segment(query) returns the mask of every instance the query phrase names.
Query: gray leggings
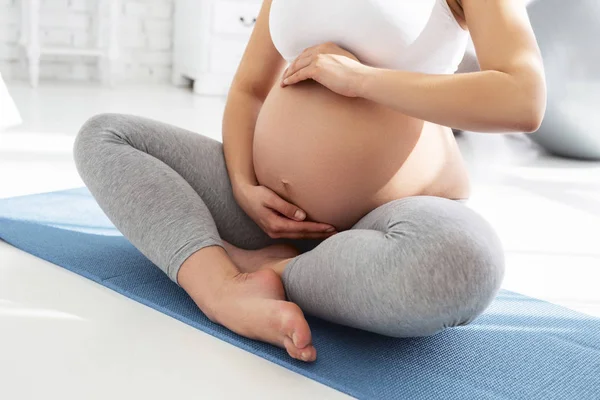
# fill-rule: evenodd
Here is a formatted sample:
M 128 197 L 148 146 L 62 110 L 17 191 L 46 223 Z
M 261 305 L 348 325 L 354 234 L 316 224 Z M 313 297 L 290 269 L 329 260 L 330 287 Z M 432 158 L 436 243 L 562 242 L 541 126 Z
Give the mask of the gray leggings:
M 191 254 L 207 246 L 222 245 L 222 240 L 244 249 L 257 249 L 276 243 L 287 242 L 299 247 L 303 253 L 288 263 L 282 277 L 287 298 L 299 305 L 304 312 L 337 323 L 394 337 L 412 337 L 433 335 L 448 327 L 467 324 L 484 311 L 498 293 L 504 274 L 504 257 L 501 243 L 491 227 L 481 216 L 460 202 L 438 197 L 420 196 L 395 200 L 374 209 L 352 227 L 325 240 L 313 241 L 272 239 L 251 220 L 235 201 L 226 167 L 221 143 L 205 136 L 163 123 L 131 115 L 101 114 L 88 120 L 77 135 L 74 146 L 74 157 L 79 174 L 99 205 L 113 223 L 136 248 L 175 281 L 179 267 Z

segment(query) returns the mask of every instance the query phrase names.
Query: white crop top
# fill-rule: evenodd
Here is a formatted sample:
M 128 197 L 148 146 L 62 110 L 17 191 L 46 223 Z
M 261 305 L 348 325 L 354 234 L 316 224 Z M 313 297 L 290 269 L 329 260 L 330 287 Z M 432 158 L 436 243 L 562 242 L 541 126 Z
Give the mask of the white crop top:
M 269 21 L 271 38 L 276 48 L 287 61 L 291 62 L 306 48 L 326 42 L 333 42 L 352 53 L 364 64 L 376 67 L 434 74 L 451 74 L 455 72 L 464 55 L 468 39 L 468 32 L 462 29 L 454 17 L 446 0 L 272 0 Z

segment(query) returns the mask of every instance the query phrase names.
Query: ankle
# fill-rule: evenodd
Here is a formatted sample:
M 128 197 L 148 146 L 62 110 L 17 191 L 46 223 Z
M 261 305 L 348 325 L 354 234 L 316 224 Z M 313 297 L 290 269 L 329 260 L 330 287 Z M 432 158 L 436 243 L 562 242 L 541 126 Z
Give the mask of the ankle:
M 293 258 L 279 258 L 275 259 L 272 259 L 274 260 L 268 262 L 261 267 L 261 269 L 270 269 L 276 272 L 279 277 L 281 277 L 287 265 Z
M 231 260 L 224 249 L 219 246 L 211 246 L 202 249 L 191 255 L 181 266 L 177 276 L 179 284 L 210 319 L 213 320 L 215 304 L 217 304 L 224 288 L 241 274 L 239 270 Z

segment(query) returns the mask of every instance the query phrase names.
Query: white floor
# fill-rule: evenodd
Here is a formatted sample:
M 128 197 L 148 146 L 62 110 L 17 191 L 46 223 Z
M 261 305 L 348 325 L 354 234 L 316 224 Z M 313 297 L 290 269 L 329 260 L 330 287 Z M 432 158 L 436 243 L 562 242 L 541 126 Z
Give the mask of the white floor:
M 221 341 L 65 270 L 0 242 L 0 398 L 13 399 L 54 398 L 66 399 L 119 398 L 302 399 L 306 398 L 335 399 L 347 396 Z M 488 218 L 497 229 L 505 245 L 508 266 L 503 288 L 549 301 L 600 318 L 600 249 L 598 245 L 600 221 L 600 163 L 579 162 L 549 157 L 521 135 L 490 135 L 466 133 L 458 140 L 470 167 L 474 188 L 471 206 Z M 25 121 L 22 126 L 0 133 L 0 198 L 83 186 L 72 161 L 71 148 L 76 131 L 90 115 L 109 111 L 139 114 L 182 126 L 219 139 L 224 99 L 195 96 L 186 90 L 167 87 L 127 87 L 112 90 L 94 86 L 43 83 L 37 91 L 22 84 L 8 85 Z

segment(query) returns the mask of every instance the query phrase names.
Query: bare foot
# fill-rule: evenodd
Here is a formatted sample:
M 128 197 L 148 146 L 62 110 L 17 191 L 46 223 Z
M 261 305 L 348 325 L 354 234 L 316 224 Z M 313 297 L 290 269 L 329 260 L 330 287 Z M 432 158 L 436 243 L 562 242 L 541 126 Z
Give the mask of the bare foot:
M 285 244 L 278 244 L 270 246 L 257 250 L 244 250 L 225 242 L 225 248 L 229 256 L 240 271 L 249 273 L 264 269 L 266 265 L 284 259 L 290 259 L 300 254 L 298 250 L 291 245 Z
M 280 277 L 270 268 L 251 273 L 242 273 L 226 282 L 221 288 L 213 303 L 210 319 L 214 322 L 218 323 L 245 337 L 270 343 L 279 347 L 285 348 L 291 357 L 305 361 L 314 361 L 316 357 L 316 351 L 311 342 L 311 334 L 310 329 L 301 309 L 294 303 L 285 301 L 285 293 Z

